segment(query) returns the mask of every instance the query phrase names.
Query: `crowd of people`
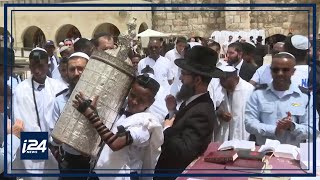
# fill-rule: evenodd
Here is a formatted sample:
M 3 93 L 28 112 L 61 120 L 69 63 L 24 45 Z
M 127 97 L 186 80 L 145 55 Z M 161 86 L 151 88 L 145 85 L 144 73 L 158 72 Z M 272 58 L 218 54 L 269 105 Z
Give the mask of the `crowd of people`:
M 60 179 L 117 179 L 117 177 L 87 177 L 83 174 L 96 174 L 123 173 L 137 175 L 130 178 L 136 180 L 141 173 L 165 174 L 172 177 L 156 176 L 152 179 L 175 179 L 191 162 L 204 153 L 210 142 L 222 142 L 235 139 L 255 141 L 256 145 L 263 145 L 267 139 L 276 139 L 282 143 L 298 146 L 303 142 L 312 141 L 314 127 L 319 133 L 319 115 L 313 116 L 312 111 L 314 105 L 319 112 L 319 103 L 313 104 L 313 94 L 318 99 L 320 86 L 319 79 L 314 82 L 317 86 L 316 92 L 312 92 L 312 73 L 319 75 L 320 50 L 318 42 L 315 62 L 316 70 L 311 65 L 313 44 L 308 37 L 300 35 L 288 36 L 284 42 L 277 42 L 273 47 L 271 64 L 265 64 L 262 59 L 266 54 L 266 47 L 261 44 L 262 38 L 258 37 L 256 42 L 233 41 L 231 35 L 227 43 L 220 44 L 211 39 L 178 37 L 166 44 L 164 40 L 155 38 L 150 39 L 147 49 L 143 50 L 139 41 L 132 41 L 126 62 L 135 69 L 135 78 L 129 92 L 124 110 L 119 113 L 112 129 L 107 128 L 103 122 L 104 115 L 96 112 L 97 96 L 89 100 L 84 93 L 78 93 L 73 100 L 73 105 L 91 124 L 100 136 L 104 146 L 97 161 L 69 146 L 54 139 L 50 136 L 71 94 L 85 69 L 93 51 L 103 51 L 111 55 L 116 56 L 118 46 L 112 34 L 102 33 L 97 35 L 91 40 L 81 38 L 74 41 L 67 39 L 56 48 L 54 42 L 49 40 L 41 47 L 34 48 L 29 55 L 29 65 L 32 76 L 15 85 L 9 82 L 6 87 L 3 66 L 17 67 L 14 63 L 4 64 L 3 54 L 5 49 L 1 48 L 1 79 L 5 81 L 0 84 L 1 100 L 1 126 L 6 118 L 13 120 L 13 127 L 8 126 L 8 143 L 8 172 L 15 173 L 46 174 L 58 173 L 69 176 Z M 29 132 L 49 132 L 49 160 L 19 160 L 20 131 Z M 12 113 L 4 118 L 4 99 L 12 99 Z M 57 177 L 26 177 L 24 179 L 59 179 Z M 14 50 L 8 49 L 8 60 L 14 59 Z M 4 91 L 7 87 L 13 90 L 8 89 L 7 97 L 4 97 Z M 0 144 L 3 144 L 4 133 L 2 131 Z M 9 69 L 8 68 L 8 78 L 13 78 Z M 315 120 L 316 127 L 312 126 Z

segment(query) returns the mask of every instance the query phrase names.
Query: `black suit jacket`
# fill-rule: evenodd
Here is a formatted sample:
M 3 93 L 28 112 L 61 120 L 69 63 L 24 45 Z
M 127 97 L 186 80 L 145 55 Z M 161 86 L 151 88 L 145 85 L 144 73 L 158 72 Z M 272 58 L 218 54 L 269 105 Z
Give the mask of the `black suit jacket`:
M 214 111 L 214 105 L 210 97 L 208 91 L 194 100 L 187 105 L 176 113 L 175 121 L 171 127 L 167 128 L 164 132 L 164 142 L 161 148 L 162 151 L 155 169 L 156 169 L 155 173 L 180 173 L 195 159 L 199 156 L 204 153 L 212 139 L 213 131 L 213 124 L 216 119 Z
M 248 82 L 250 81 L 254 73 L 256 72 L 257 68 L 257 67 L 251 64 L 244 61 L 243 62 L 243 63 L 240 69 L 239 76 L 243 79 Z

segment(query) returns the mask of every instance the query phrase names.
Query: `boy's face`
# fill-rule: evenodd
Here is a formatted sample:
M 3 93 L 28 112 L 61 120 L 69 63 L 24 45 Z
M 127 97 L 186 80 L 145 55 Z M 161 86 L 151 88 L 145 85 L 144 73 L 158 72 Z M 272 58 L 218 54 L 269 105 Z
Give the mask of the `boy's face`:
M 49 71 L 48 60 L 46 59 L 36 60 L 32 60 L 31 58 L 30 63 L 30 65 L 29 65 L 31 72 L 33 75 L 34 80 L 38 82 L 39 83 L 44 83 L 45 80 L 47 75 L 48 69 Z
M 153 104 L 154 100 L 154 96 L 150 90 L 141 86 L 137 83 L 135 83 L 133 84 L 128 96 L 128 111 L 132 113 L 139 113 L 144 111 Z

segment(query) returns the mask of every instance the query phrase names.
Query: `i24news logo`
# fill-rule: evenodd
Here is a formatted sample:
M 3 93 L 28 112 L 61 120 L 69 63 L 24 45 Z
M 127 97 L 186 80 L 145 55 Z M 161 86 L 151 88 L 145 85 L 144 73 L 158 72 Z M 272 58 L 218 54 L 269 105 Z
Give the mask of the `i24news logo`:
M 46 132 L 21 132 L 21 159 L 38 160 L 43 160 L 48 159 L 48 133 Z

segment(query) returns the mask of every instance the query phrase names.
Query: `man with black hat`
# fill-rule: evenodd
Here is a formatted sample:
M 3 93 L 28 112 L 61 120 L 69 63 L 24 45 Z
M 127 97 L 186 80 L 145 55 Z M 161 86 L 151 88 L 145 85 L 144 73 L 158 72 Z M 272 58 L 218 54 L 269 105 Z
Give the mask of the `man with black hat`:
M 165 120 L 164 125 L 164 142 L 161 148 L 162 150 L 156 168 L 156 173 L 174 173 L 172 174 L 182 173 L 183 171 L 190 163 L 204 152 L 211 141 L 213 132 L 213 124 L 216 119 L 214 111 L 214 105 L 207 90 L 212 77 L 219 77 L 223 75 L 222 71 L 216 68 L 216 63 L 218 55 L 215 51 L 207 47 L 199 46 L 195 46 L 188 52 L 186 54 L 184 59 L 179 59 L 175 60 L 175 64 L 182 69 L 180 79 L 183 84 L 180 91 L 177 95 L 177 101 L 184 101 L 177 112 L 176 107 L 177 104 L 175 98 L 170 94 L 166 99 L 167 107 L 169 111 L 169 115 L 170 119 Z M 161 179 L 159 176 L 154 179 Z M 176 178 L 168 178 L 172 180 Z
M 50 132 L 50 128 L 51 120 L 51 113 L 53 110 L 54 99 L 56 94 L 66 88 L 68 87 L 59 81 L 47 77 L 48 68 L 48 55 L 45 49 L 39 48 L 35 48 L 30 52 L 29 59 L 29 65 L 32 75 L 32 77 L 25 80 L 19 84 L 16 88 L 13 104 L 14 117 L 23 120 L 25 124 L 25 132 Z M 36 162 L 29 160 L 19 160 L 15 169 L 26 169 L 27 173 L 31 173 L 42 174 L 47 171 L 41 169 L 58 169 L 58 165 L 51 153 L 49 151 L 49 160 L 40 160 Z M 43 179 L 34 177 L 33 179 Z M 19 170 L 15 173 L 21 173 Z M 31 170 L 36 169 L 38 170 Z
M 257 43 L 256 44 L 255 57 L 256 55 L 256 62 L 260 67 L 263 63 L 263 57 L 268 53 L 267 51 L 268 49 L 266 45 L 262 45 L 263 38 L 261 37 L 263 36 L 258 36 L 256 40 Z

